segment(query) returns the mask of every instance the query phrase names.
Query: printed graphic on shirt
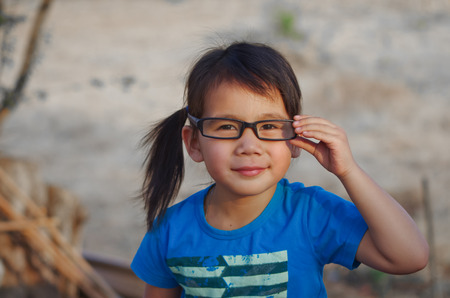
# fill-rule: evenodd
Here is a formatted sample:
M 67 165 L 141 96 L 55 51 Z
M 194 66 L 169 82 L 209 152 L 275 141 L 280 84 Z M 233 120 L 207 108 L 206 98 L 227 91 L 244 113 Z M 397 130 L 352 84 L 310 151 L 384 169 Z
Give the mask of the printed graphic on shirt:
M 280 252 L 246 255 L 236 255 L 212 257 L 184 257 L 167 259 L 167 263 L 172 272 L 174 273 L 179 284 L 184 288 L 186 297 L 269 297 L 287 297 L 288 269 L 288 260 L 287 251 L 280 251 Z

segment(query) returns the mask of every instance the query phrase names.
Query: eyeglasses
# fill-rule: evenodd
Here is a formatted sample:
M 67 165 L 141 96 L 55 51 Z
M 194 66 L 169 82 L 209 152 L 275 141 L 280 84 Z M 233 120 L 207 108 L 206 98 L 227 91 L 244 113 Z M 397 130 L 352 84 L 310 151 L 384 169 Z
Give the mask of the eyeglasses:
M 251 128 L 257 137 L 257 138 L 262 140 L 279 141 L 294 139 L 296 134 L 292 126 L 293 120 L 277 120 L 265 120 L 253 122 L 251 123 L 239 120 L 227 118 L 204 118 L 200 119 L 188 114 L 189 118 L 200 131 L 203 136 L 218 139 L 239 139 L 246 128 Z

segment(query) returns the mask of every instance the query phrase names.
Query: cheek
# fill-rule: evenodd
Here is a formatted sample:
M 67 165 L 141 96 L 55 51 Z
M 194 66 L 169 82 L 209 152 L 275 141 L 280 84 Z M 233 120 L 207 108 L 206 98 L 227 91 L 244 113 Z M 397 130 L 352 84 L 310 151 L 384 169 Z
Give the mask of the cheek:
M 207 140 L 200 143 L 200 148 L 206 166 L 209 172 L 214 171 L 218 169 L 224 168 L 230 160 L 230 150 L 227 145 L 217 140 Z
M 292 156 L 292 152 L 290 147 L 285 145 L 284 145 L 277 148 L 279 149 L 274 149 L 272 152 L 272 162 L 274 162 L 274 164 L 281 172 L 286 171 L 289 169 L 290 164 Z

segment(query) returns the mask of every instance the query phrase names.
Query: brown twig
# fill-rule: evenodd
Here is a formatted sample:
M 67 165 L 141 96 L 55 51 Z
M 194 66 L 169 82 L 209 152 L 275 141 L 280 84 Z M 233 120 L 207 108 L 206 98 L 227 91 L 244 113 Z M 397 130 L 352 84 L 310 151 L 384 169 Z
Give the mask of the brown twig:
M 430 248 L 429 259 L 430 281 L 430 297 L 444 297 L 440 289 L 438 271 L 436 259 L 435 231 L 434 224 L 434 217 L 433 215 L 431 199 L 429 187 L 429 181 L 425 176 L 422 180 L 423 198 L 424 209 L 426 225 L 427 233 L 427 240 Z
M 44 218 L 46 219 L 31 220 L 27 220 L 5 221 L 0 221 L 0 232 L 6 232 L 19 231 L 23 230 L 28 229 L 31 227 L 47 227 L 51 225 L 55 225 L 56 223 L 56 219 L 50 218 Z
M 54 225 L 50 224 L 45 226 L 50 234 L 51 240 L 47 235 L 43 233 L 35 226 L 31 226 L 21 231 L 34 247 L 44 255 L 47 255 L 49 259 L 53 259 L 55 268 L 70 280 L 77 284 L 84 291 L 91 297 L 117 297 L 116 293 L 103 280 L 86 261 L 64 238 Z M 31 217 L 37 220 L 47 220 L 46 215 L 14 182 L 4 170 L 0 168 L 0 181 L 3 186 L 3 191 L 7 191 L 13 197 L 24 204 Z M 0 209 L 10 220 L 22 222 L 26 220 L 24 216 L 16 212 L 5 198 L 0 193 Z
M 21 98 L 25 86 L 28 80 L 38 44 L 42 26 L 47 15 L 51 4 L 54 0 L 42 0 L 32 27 L 28 42 L 20 70 L 14 88 L 10 91 L 5 93 L 1 103 L 0 110 L 0 122 L 8 113 L 3 110 L 10 110 L 17 105 Z
M 68 279 L 78 285 L 92 297 L 104 297 L 98 293 L 94 287 L 85 278 L 79 268 L 65 256 L 62 252 L 58 250 L 56 246 L 51 243 L 45 235 L 34 226 L 30 226 L 21 232 L 28 241 L 31 247 L 32 247 L 38 252 L 39 252 L 43 259 L 54 266 L 56 270 Z M 16 212 L 5 198 L 0 193 L 0 210 L 11 220 L 25 221 L 24 216 Z
M 34 23 L 28 43 L 24 58 L 19 76 L 16 82 L 16 85 L 14 91 L 20 95 L 25 84 L 29 73 L 37 46 L 42 26 L 48 12 L 51 4 L 53 0 L 42 0 Z

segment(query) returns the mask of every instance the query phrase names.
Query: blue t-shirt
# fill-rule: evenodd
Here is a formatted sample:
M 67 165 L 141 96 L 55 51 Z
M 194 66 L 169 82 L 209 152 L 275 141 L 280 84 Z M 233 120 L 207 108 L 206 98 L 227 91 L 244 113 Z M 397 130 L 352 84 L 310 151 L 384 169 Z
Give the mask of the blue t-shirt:
M 241 228 L 230 231 L 218 230 L 208 224 L 205 218 L 203 202 L 209 188 L 202 190 L 168 209 L 162 223 L 146 234 L 133 260 L 131 267 L 138 277 L 149 284 L 163 288 L 183 287 L 183 297 L 235 297 L 239 296 L 282 297 L 326 297 L 326 292 L 323 282 L 323 266 L 329 263 L 338 263 L 350 269 L 356 268 L 359 264 L 355 259 L 356 250 L 368 227 L 354 204 L 318 187 L 305 187 L 300 183 L 290 183 L 283 178 L 278 184 L 273 197 L 263 212 L 251 223 Z

